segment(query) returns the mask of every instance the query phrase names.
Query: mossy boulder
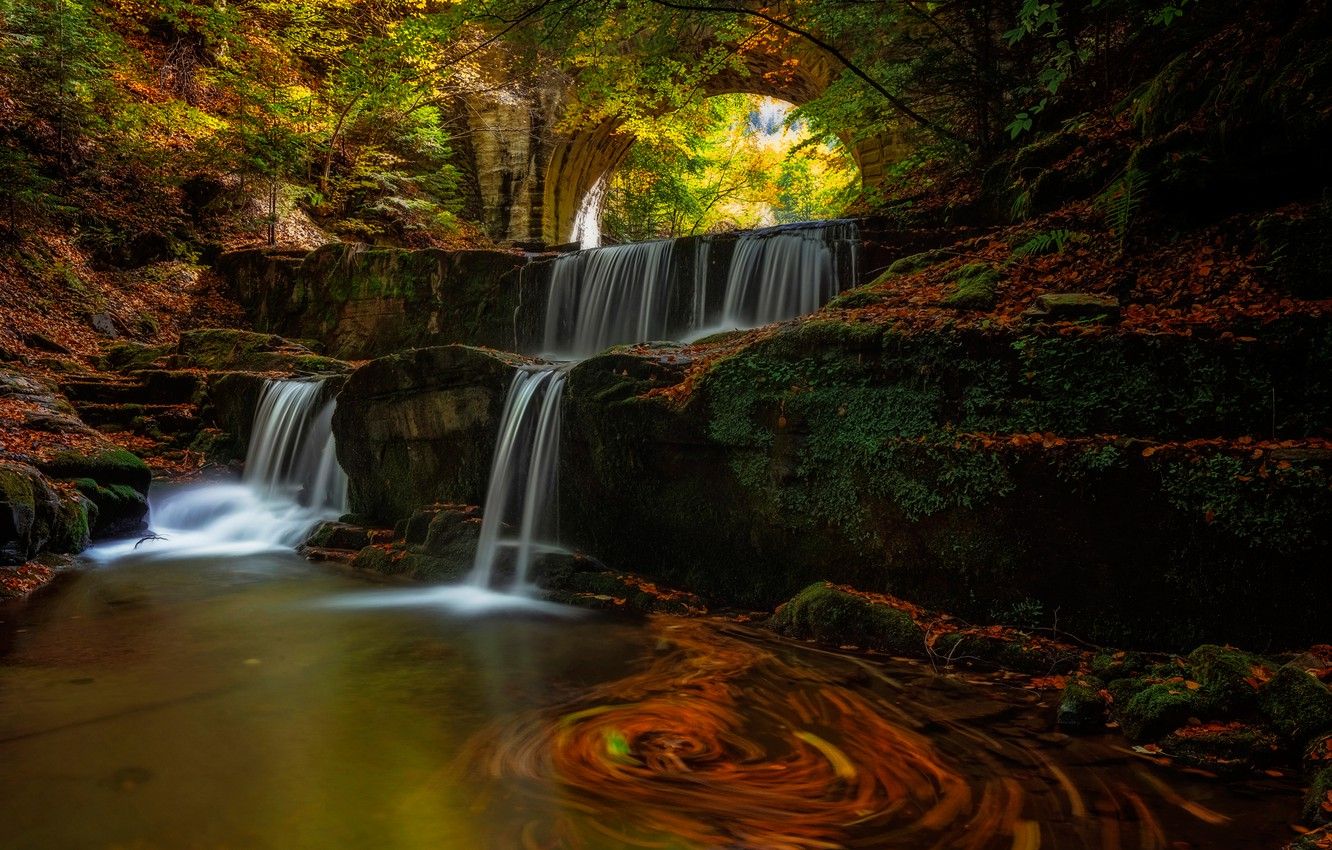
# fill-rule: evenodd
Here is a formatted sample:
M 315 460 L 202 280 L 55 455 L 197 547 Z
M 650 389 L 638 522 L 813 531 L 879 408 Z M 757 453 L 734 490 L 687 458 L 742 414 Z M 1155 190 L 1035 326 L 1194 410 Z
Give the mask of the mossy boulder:
M 59 527 L 63 516 L 61 499 L 43 475 L 36 469 L 28 465 L 7 461 L 0 461 L 0 564 L 21 564 L 37 556 L 52 540 L 60 537 Z
M 1182 726 L 1200 713 L 1199 700 L 1183 681 L 1149 685 L 1131 697 L 1118 711 L 1119 720 L 1126 737 L 1136 742 L 1158 739 L 1169 732 Z
M 848 645 L 906 656 L 921 656 L 925 651 L 924 633 L 906 612 L 846 592 L 819 582 L 808 587 L 778 609 L 768 623 L 769 628 L 788 637 L 814 640 L 835 646 Z
M 1289 739 L 1302 745 L 1321 733 L 1332 731 L 1332 692 L 1316 678 L 1304 670 L 1287 664 L 1280 668 L 1272 678 L 1259 689 L 1258 700 L 1260 709 L 1272 726 Z
M 1228 647 L 1206 644 L 1194 650 L 1188 657 L 1188 664 L 1196 681 L 1202 686 L 1199 695 L 1211 715 L 1224 717 L 1235 717 L 1256 708 L 1258 684 L 1266 675 L 1270 665 L 1259 657 Z
M 942 306 L 963 310 L 990 310 L 995 307 L 997 296 L 997 288 L 1002 276 L 997 270 L 985 263 L 972 263 L 963 266 L 951 275 L 950 279 L 954 282 L 954 290 L 941 301 Z
M 127 484 L 102 484 L 91 478 L 78 478 L 73 482 L 82 496 L 95 508 L 90 515 L 93 536 L 107 536 L 132 532 L 143 528 L 147 510 L 146 494 Z
M 1103 728 L 1106 720 L 1107 703 L 1103 693 L 1104 685 L 1098 678 L 1087 676 L 1079 676 L 1069 681 L 1061 692 L 1057 712 L 1056 721 L 1059 727 L 1069 730 L 1082 732 L 1095 731 Z
M 339 461 L 349 478 L 350 511 L 389 524 L 409 517 L 420 505 L 441 502 L 476 504 L 483 500 L 499 422 L 515 368 L 530 361 L 515 355 L 461 345 L 412 350 L 373 361 L 354 371 L 339 394 L 333 424 Z
M 1283 745 L 1278 735 L 1266 727 L 1238 722 L 1222 723 L 1213 722 L 1194 726 L 1183 726 L 1165 736 L 1160 742 L 1161 751 L 1182 764 L 1219 772 L 1238 772 L 1268 765 L 1276 761 L 1283 753 Z

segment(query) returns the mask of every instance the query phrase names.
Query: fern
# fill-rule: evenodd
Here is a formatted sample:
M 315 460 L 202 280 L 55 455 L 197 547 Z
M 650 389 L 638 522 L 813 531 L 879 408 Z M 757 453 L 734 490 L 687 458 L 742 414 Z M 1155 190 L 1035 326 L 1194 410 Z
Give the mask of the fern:
M 1062 253 L 1069 242 L 1073 240 L 1073 233 L 1066 229 L 1058 229 L 1038 233 L 1013 250 L 1010 258 L 1011 262 L 1030 256 L 1036 256 L 1054 253 Z
M 1102 211 L 1111 230 L 1118 237 L 1121 254 L 1126 243 L 1128 233 L 1140 206 L 1146 185 L 1147 174 L 1131 166 L 1097 200 L 1097 205 Z

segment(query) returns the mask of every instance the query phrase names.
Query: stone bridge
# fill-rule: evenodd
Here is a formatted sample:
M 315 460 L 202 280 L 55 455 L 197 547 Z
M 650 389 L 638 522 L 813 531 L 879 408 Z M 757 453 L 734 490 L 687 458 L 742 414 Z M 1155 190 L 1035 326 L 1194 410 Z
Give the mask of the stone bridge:
M 491 236 L 500 241 L 562 244 L 572 240 L 575 218 L 586 195 L 625 160 L 635 140 L 615 119 L 567 132 L 559 129 L 574 81 L 562 75 L 551 74 L 539 84 L 497 86 L 485 94 L 468 96 L 465 102 L 463 160 L 471 182 L 471 204 Z M 789 40 L 783 48 L 748 54 L 745 69 L 730 68 L 710 78 L 703 89 L 707 96 L 742 93 L 770 96 L 799 106 L 819 96 L 839 75 L 841 68 L 820 50 L 800 40 Z M 905 153 L 902 138 L 877 137 L 847 145 L 866 185 L 876 185 L 884 179 L 888 167 Z

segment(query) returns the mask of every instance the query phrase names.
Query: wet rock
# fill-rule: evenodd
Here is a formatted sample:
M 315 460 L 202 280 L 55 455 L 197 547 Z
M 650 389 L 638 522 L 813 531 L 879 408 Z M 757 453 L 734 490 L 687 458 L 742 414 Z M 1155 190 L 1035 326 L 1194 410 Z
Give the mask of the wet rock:
M 389 524 L 408 517 L 421 505 L 436 502 L 475 504 L 483 500 L 500 417 L 515 368 L 529 361 L 516 355 L 462 346 L 449 346 L 409 351 L 372 361 L 354 372 L 340 392 L 333 422 L 339 461 L 349 477 L 350 510 Z
M 919 657 L 925 653 L 924 633 L 907 613 L 837 589 L 820 582 L 806 588 L 790 601 L 779 607 L 768 623 L 769 628 L 788 637 L 814 640 L 836 646 L 851 645 L 906 656 Z
M 339 522 L 322 522 L 305 542 L 306 546 L 315 548 L 359 551 L 370 544 L 370 530 L 362 526 Z
M 1102 682 L 1094 677 L 1079 677 L 1070 681 L 1061 692 L 1057 713 L 1057 725 L 1061 728 L 1072 731 L 1085 732 L 1100 730 L 1104 727 L 1107 707 L 1105 698 L 1101 693 L 1104 686 Z
M 60 499 L 44 476 L 35 468 L 22 464 L 0 460 L 0 564 L 20 564 L 30 560 L 43 550 L 56 533 L 61 507 Z
M 1267 676 L 1268 664 L 1262 659 L 1232 648 L 1206 644 L 1195 649 L 1187 658 L 1193 677 L 1202 687 L 1199 695 L 1209 714 L 1224 717 L 1238 716 L 1256 707 L 1258 682 Z
M 1149 685 L 1131 697 L 1117 712 L 1124 734 L 1133 742 L 1154 740 L 1184 725 L 1199 713 L 1198 699 L 1183 681 Z
M 1159 746 L 1163 753 L 1182 764 L 1216 772 L 1241 772 L 1273 764 L 1283 752 L 1282 742 L 1275 732 L 1265 727 L 1237 722 L 1225 723 L 1213 723 L 1181 727 L 1162 738 Z
M 1269 682 L 1261 687 L 1258 694 L 1259 707 L 1266 718 L 1284 737 L 1303 745 L 1316 736 L 1332 730 L 1332 692 L 1316 678 L 1304 670 L 1287 664 L 1279 669 Z
M 1033 306 L 1024 311 L 1023 316 L 1029 321 L 1046 322 L 1075 321 L 1117 322 L 1120 316 L 1120 306 L 1118 300 L 1114 298 L 1084 293 L 1047 293 L 1037 297 Z

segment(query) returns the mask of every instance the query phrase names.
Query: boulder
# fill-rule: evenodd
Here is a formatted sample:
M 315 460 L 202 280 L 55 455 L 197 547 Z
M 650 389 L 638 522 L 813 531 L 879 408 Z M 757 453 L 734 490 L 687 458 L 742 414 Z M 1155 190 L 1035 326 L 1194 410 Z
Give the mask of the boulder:
M 338 395 L 333 424 L 339 462 L 348 475 L 350 512 L 389 524 L 409 517 L 419 506 L 441 501 L 474 504 L 483 502 L 499 422 L 515 368 L 529 361 L 516 355 L 465 346 L 447 346 L 407 351 L 370 362 L 353 372 Z
M 795 638 L 810 639 L 835 646 L 849 645 L 917 658 L 925 654 L 925 635 L 908 613 L 818 582 L 778 608 L 767 626 L 780 634 Z
M 175 354 L 171 359 L 177 367 L 222 371 L 281 372 L 292 374 L 334 374 L 346 372 L 350 367 L 341 361 L 318 355 L 306 345 L 271 334 L 232 329 L 216 328 L 182 332 Z

